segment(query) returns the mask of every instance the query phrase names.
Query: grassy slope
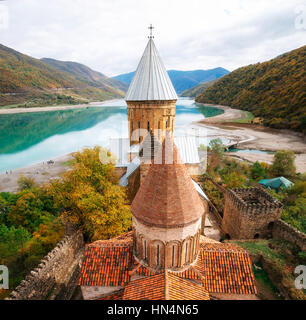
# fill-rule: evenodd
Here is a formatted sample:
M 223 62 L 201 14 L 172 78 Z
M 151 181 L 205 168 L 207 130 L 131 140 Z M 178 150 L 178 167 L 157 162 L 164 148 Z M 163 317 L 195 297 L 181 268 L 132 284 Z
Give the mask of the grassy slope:
M 73 75 L 50 66 L 43 62 L 18 52 L 0 44 L 0 105 L 11 105 L 40 106 L 51 104 L 68 104 L 85 103 L 91 100 L 103 100 L 122 96 L 122 91 L 109 86 L 102 89 L 90 85 L 85 81 L 77 78 Z
M 286 128 L 306 133 L 306 95 L 305 91 L 306 83 L 305 63 L 306 53 L 306 45 L 264 63 L 259 63 L 240 68 L 223 77 L 196 97 L 196 101 L 204 103 L 217 103 L 252 112 L 255 116 L 264 118 L 264 124 L 276 128 Z
M 207 70 L 193 70 L 189 71 L 171 70 L 167 71 L 170 78 L 177 93 L 179 94 L 184 91 L 197 85 L 201 82 L 205 82 L 214 80 L 219 78 L 229 73 L 229 71 L 223 68 L 218 67 L 213 69 Z M 128 84 L 131 82 L 134 72 L 129 73 L 116 76 L 113 78 L 122 81 Z

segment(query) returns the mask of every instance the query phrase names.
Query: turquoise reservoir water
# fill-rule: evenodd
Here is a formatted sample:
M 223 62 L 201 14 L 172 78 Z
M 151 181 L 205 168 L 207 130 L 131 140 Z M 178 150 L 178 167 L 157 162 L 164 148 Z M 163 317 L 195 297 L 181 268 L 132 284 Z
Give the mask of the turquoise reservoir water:
M 110 138 L 128 137 L 128 127 L 126 109 L 126 105 L 124 100 L 117 100 L 98 106 L 70 110 L 0 115 L 0 172 L 11 170 L 54 158 L 87 147 L 98 145 L 107 146 Z M 196 121 L 223 113 L 220 109 L 196 105 L 192 99 L 179 99 L 177 105 L 175 123 L 176 135 L 183 135 L 184 128 L 193 121 Z

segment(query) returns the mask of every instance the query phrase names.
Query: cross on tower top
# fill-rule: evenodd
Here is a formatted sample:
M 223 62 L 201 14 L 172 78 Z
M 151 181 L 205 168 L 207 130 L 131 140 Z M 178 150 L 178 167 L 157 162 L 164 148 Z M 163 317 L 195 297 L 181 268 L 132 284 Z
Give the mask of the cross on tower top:
M 154 38 L 153 33 L 154 26 L 153 28 L 152 24 L 149 24 L 151 25 L 147 28 L 150 30 L 150 34 L 149 38 L 151 39 Z

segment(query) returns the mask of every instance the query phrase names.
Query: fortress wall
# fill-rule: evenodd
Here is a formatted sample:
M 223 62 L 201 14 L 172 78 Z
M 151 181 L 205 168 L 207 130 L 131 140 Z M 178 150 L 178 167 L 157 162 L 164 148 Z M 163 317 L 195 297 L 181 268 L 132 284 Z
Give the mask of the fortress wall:
M 272 235 L 274 239 L 283 239 L 297 245 L 302 251 L 306 251 L 306 235 L 295 228 L 291 226 L 285 222 L 281 220 L 277 220 L 274 224 L 272 232 Z
M 275 221 L 279 220 L 282 212 L 282 204 L 275 199 L 265 191 L 259 188 L 249 188 L 245 189 L 240 188 L 226 191 L 225 194 L 225 205 L 222 225 L 222 229 L 224 233 L 229 235 L 233 239 L 252 239 L 257 236 L 260 238 L 270 237 L 272 233 L 272 227 Z M 257 200 L 257 203 L 251 203 L 253 198 Z
M 10 295 L 9 300 L 53 300 L 57 299 L 62 300 L 69 300 L 71 297 L 77 285 L 79 271 L 84 253 L 84 242 L 82 233 L 78 231 L 72 234 L 72 235 L 64 237 L 48 255 L 43 258 L 37 268 L 31 271 L 15 290 Z

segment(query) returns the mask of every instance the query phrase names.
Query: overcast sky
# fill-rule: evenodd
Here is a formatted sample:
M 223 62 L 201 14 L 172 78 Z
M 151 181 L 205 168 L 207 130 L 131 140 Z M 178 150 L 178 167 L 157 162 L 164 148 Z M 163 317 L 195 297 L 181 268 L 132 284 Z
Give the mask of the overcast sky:
M 0 43 L 37 58 L 47 57 L 83 63 L 96 70 L 110 76 L 133 71 L 136 67 L 146 45 L 148 33 L 147 27 L 151 22 L 155 27 L 154 32 L 156 45 L 167 69 L 188 70 L 222 67 L 232 70 L 242 66 L 267 60 L 285 52 L 306 45 L 306 1 L 296 0 L 129 0 L 7 0 L 0 2 Z

